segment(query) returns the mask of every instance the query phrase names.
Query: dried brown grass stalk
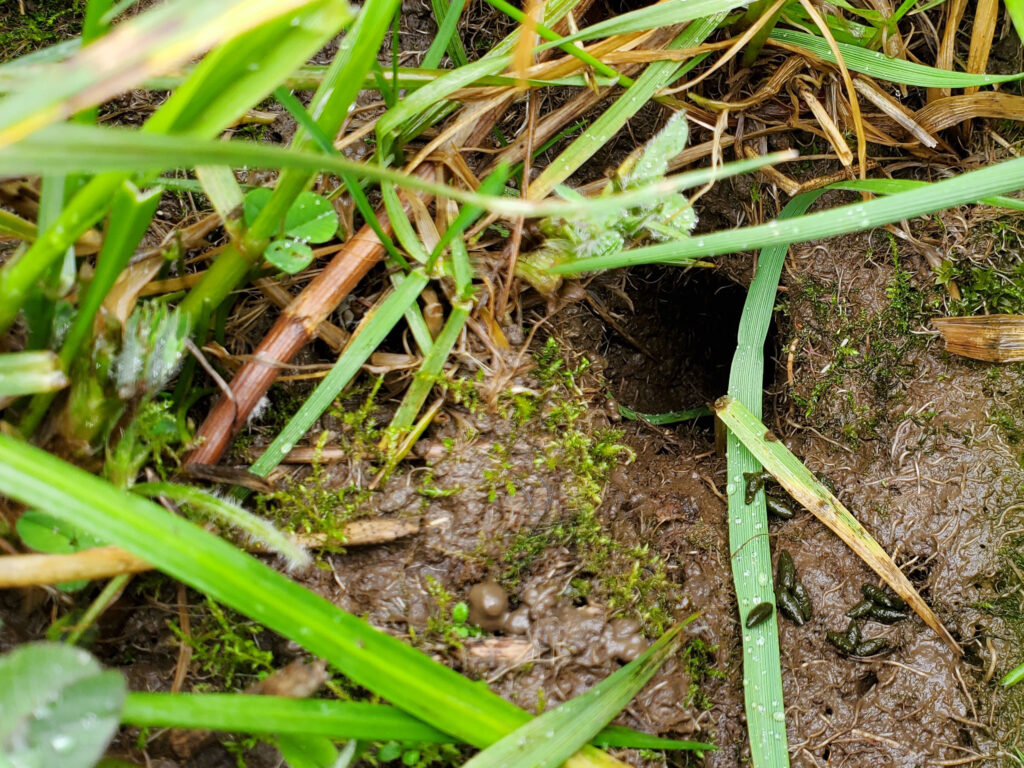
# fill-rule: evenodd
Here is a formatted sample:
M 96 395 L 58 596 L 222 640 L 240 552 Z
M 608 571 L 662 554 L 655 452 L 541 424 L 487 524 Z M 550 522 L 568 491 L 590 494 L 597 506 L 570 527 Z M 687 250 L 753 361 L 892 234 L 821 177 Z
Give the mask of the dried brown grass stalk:
M 281 367 L 312 339 L 320 325 L 383 256 L 386 250 L 371 227 L 367 224 L 351 238 L 316 278 L 305 287 L 285 310 L 249 359 L 230 382 L 235 402 L 221 396 L 200 427 L 196 436 L 203 441 L 187 458 L 187 463 L 214 464 L 220 460 L 232 437 L 246 422 L 250 414 L 278 376 Z M 384 211 L 378 211 L 378 218 L 384 231 L 390 232 L 390 224 Z M 418 173 L 433 177 L 433 167 L 427 166 Z
M 967 0 L 950 0 L 946 5 L 946 21 L 934 67 L 951 71 L 955 52 L 956 42 L 956 34 L 967 5 Z M 927 92 L 927 103 L 950 95 L 950 88 L 929 88 Z
M 90 549 L 68 554 L 43 554 L 9 555 L 0 557 L 0 589 L 58 584 L 72 581 L 105 579 L 124 574 L 140 573 L 154 569 L 150 563 L 121 548 L 114 546 Z M 324 533 L 296 535 L 290 537 L 297 546 L 310 549 L 319 549 L 330 546 L 344 547 L 373 545 L 390 542 L 419 532 L 421 524 L 418 518 L 376 518 L 348 522 L 335 538 Z M 245 546 L 247 551 L 255 553 L 268 553 L 267 549 L 257 541 Z
M 1014 315 L 987 315 L 979 316 L 944 318 L 934 318 L 931 323 L 942 333 L 948 351 L 966 357 L 987 362 L 1004 363 L 1024 361 L 1024 316 Z
M 966 71 L 978 74 L 986 72 L 997 20 L 1000 16 L 998 0 L 978 0 L 975 9 L 975 15 L 972 30 L 970 47 Z M 964 89 L 964 93 L 968 95 L 978 92 L 978 87 L 973 86 Z

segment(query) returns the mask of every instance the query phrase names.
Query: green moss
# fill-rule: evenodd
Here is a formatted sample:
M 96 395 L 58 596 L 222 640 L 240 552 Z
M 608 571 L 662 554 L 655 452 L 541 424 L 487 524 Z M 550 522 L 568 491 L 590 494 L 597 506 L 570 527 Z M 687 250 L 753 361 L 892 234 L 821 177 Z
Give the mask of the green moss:
M 6 61 L 39 49 L 79 35 L 85 7 L 84 0 L 37 0 L 25 4 L 25 14 L 20 13 L 18 0 L 8 0 L 0 16 L 0 61 Z
M 338 537 L 345 524 L 367 512 L 372 492 L 357 482 L 339 486 L 334 483 L 330 474 L 320 462 L 313 461 L 309 475 L 287 485 L 283 490 L 261 495 L 256 499 L 259 513 L 273 520 L 285 530 L 307 533 L 324 533 Z M 344 403 L 332 407 L 329 414 L 341 422 L 341 432 L 336 438 L 338 447 L 344 451 L 348 461 L 366 464 L 371 477 L 377 467 L 386 465 L 386 458 L 378 447 L 387 430 L 378 425 L 375 414 L 377 410 L 375 399 L 383 379 L 379 378 L 368 387 L 356 390 Z M 328 434 L 322 433 L 317 445 L 322 451 Z
M 434 599 L 435 607 L 431 615 L 427 620 L 427 633 L 455 648 L 461 648 L 463 638 L 480 636 L 483 630 L 468 623 L 468 605 L 464 602 L 456 602 L 450 592 L 437 580 L 428 574 L 426 580 L 428 594 Z
M 685 706 L 694 706 L 702 710 L 710 709 L 713 704 L 702 687 L 711 679 L 723 679 L 727 677 L 723 671 L 715 667 L 717 646 L 709 645 L 699 638 L 694 638 L 685 647 L 683 651 L 683 663 L 690 681 Z
M 904 397 L 907 383 L 916 375 L 910 353 L 924 345 L 924 337 L 913 332 L 941 311 L 942 292 L 936 285 L 924 288 L 915 285 L 911 275 L 902 265 L 895 241 L 890 239 L 889 259 L 892 269 L 886 288 L 887 304 L 879 311 L 851 308 L 850 288 L 801 277 L 792 288 L 792 303 L 806 306 L 812 315 L 798 330 L 798 348 L 808 356 L 809 368 L 791 394 L 806 420 L 856 446 L 860 441 L 878 438 L 881 426 L 897 403 Z
M 622 431 L 611 429 L 592 429 L 585 418 L 589 406 L 580 381 L 591 365 L 584 359 L 570 365 L 554 340 L 550 338 L 537 354 L 535 376 L 545 389 L 535 395 L 519 394 L 504 401 L 516 423 L 543 437 L 534 452 L 534 469 L 549 476 L 561 476 L 561 489 L 568 499 L 567 513 L 541 528 L 520 531 L 505 549 L 500 580 L 514 590 L 543 553 L 553 547 L 566 547 L 576 554 L 579 570 L 565 593 L 569 599 L 589 599 L 606 606 L 613 614 L 637 617 L 651 636 L 662 633 L 672 622 L 673 585 L 667 577 L 663 558 L 647 546 L 620 541 L 603 524 L 597 512 L 610 472 L 621 463 L 633 461 L 632 451 L 621 443 Z M 501 489 L 512 494 L 517 482 L 506 446 L 492 450 L 498 467 L 488 479 L 490 492 L 496 496 L 501 483 L 512 485 Z
M 185 634 L 175 621 L 170 622 L 169 627 L 179 640 L 193 649 L 192 660 L 207 677 L 206 681 L 195 686 L 195 691 L 210 690 L 241 690 L 273 671 L 273 655 L 271 651 L 262 649 L 256 639 L 265 631 L 259 624 L 231 611 L 227 611 L 211 600 L 207 599 L 205 611 L 200 610 L 201 616 L 192 628 L 191 634 Z

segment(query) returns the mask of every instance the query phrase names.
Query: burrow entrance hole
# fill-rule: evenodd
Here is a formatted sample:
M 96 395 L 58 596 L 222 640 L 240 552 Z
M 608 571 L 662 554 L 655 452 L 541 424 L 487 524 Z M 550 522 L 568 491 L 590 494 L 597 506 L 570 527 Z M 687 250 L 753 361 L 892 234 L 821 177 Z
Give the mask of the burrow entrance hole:
M 736 349 L 738 325 L 747 291 L 715 270 L 707 268 L 682 269 L 669 267 L 643 266 L 624 271 L 592 293 L 602 305 L 598 309 L 605 321 L 602 354 L 606 361 L 605 375 L 611 394 L 620 404 L 643 413 L 660 413 L 704 407 L 726 393 L 731 363 Z M 770 374 L 773 367 L 770 361 L 765 361 Z

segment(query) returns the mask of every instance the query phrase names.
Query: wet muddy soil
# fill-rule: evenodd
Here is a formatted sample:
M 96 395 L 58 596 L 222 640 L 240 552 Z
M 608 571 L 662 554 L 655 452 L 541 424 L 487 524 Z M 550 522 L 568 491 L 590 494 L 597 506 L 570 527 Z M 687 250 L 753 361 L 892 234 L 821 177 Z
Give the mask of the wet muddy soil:
M 700 764 L 725 768 L 746 760 L 738 629 L 721 495 L 725 469 L 707 419 L 672 428 L 617 420 L 614 403 L 649 413 L 698 407 L 723 392 L 744 289 L 717 270 L 646 270 L 600 277 L 586 285 L 587 298 L 563 311 L 551 333 L 572 367 L 585 357 L 592 365 L 573 381 L 591 407 L 573 426 L 589 435 L 613 428 L 635 457 L 622 453 L 594 507 L 580 501 L 578 468 L 561 441 L 560 426 L 478 414 L 454 419 L 428 439 L 452 448 L 427 465 L 437 492 L 459 491 L 427 502 L 414 486 L 416 471 L 393 484 L 376 508 L 391 515 L 417 506 L 425 524 L 420 535 L 400 544 L 330 557 L 318 587 L 341 605 L 400 635 L 413 630 L 426 648 L 528 709 L 546 708 L 580 693 L 634 654 L 666 624 L 700 613 L 688 629 L 688 651 L 665 668 L 619 720 L 658 734 L 707 738 L 721 746 Z M 1014 503 L 1022 479 L 1018 449 L 995 416 L 1019 397 L 1018 373 L 950 357 L 926 324 L 940 302 L 924 259 L 905 249 L 894 262 L 889 242 L 877 234 L 792 250 L 768 355 L 766 418 L 794 452 L 834 485 L 840 497 L 898 562 L 967 651 L 959 662 L 919 620 L 866 625 L 866 634 L 887 639 L 893 650 L 869 659 L 845 657 L 826 641 L 825 632 L 846 627 L 845 612 L 861 600 L 861 585 L 876 580 L 851 552 L 807 512 L 772 524 L 773 548 L 789 550 L 815 605 L 815 617 L 802 627 L 781 621 L 783 677 L 793 764 L 804 766 L 925 766 L 973 758 L 976 765 L 999 765 L 1001 745 L 1012 736 L 1011 702 L 1000 700 L 995 681 L 1018 661 L 1016 629 L 997 607 L 1007 589 L 1005 548 L 1020 522 Z M 448 601 L 469 601 L 478 618 L 481 593 L 499 602 L 494 616 L 479 619 L 490 631 L 454 644 L 437 628 Z M 736 259 L 727 272 L 739 280 L 754 264 Z M 511 386 L 544 391 L 528 374 Z M 595 547 L 592 525 L 615 544 Z M 615 569 L 629 569 L 634 580 L 615 580 Z
M 722 493 L 726 471 L 709 417 L 670 427 L 620 419 L 617 404 L 648 414 L 701 407 L 723 392 L 752 258 L 734 257 L 721 269 L 641 269 L 598 276 L 534 338 L 530 353 L 510 352 L 503 369 L 475 379 L 472 355 L 459 360 L 475 383 L 453 396 L 404 468 L 375 493 L 351 495 L 369 481 L 369 463 L 359 460 L 290 470 L 313 492 L 269 500 L 266 509 L 284 516 L 332 499 L 340 516 L 417 522 L 418 531 L 387 543 L 326 552 L 300 580 L 336 604 L 405 640 L 531 711 L 542 711 L 581 693 L 637 655 L 666 628 L 695 614 L 682 649 L 616 721 L 660 735 L 715 741 L 720 749 L 703 757 L 670 754 L 666 764 L 734 768 L 749 760 L 742 701 L 739 634 Z M 1021 445 L 1003 414 L 1019 412 L 1024 396 L 1020 372 L 950 357 L 926 322 L 943 301 L 924 259 L 876 234 L 792 248 L 767 349 L 765 420 L 798 456 L 835 486 L 838 495 L 897 561 L 967 651 L 960 661 L 919 620 L 865 625 L 866 636 L 887 638 L 892 650 L 866 660 L 842 655 L 826 641 L 826 631 L 843 629 L 864 583 L 878 582 L 850 551 L 807 512 L 771 524 L 773 551 L 788 550 L 815 606 L 813 618 L 802 627 L 780 620 L 784 692 L 793 765 L 855 768 L 1006 764 L 998 753 L 1015 740 L 1017 701 L 998 694 L 997 679 L 1019 661 L 1017 577 L 1006 552 L 1020 534 Z M 93 649 L 108 663 L 124 669 L 134 690 L 169 690 L 178 669 L 183 690 L 247 689 L 262 675 L 305 657 L 299 649 L 231 616 L 218 625 L 200 598 L 154 575 L 139 578 L 99 625 Z M 268 747 L 129 732 L 118 743 L 123 752 L 163 766 L 229 766 L 241 752 L 251 767 L 277 764 Z M 35 605 L 10 603 L 6 642 L 38 636 L 47 624 Z M 336 414 L 320 425 L 329 431 L 324 448 L 353 445 L 353 421 Z M 196 648 L 190 661 L 179 656 L 182 614 L 189 614 Z M 223 654 L 224 626 L 234 634 L 233 668 L 211 662 L 210 650 Z M 627 752 L 620 755 L 637 766 L 665 764 L 660 758 Z M 328 683 L 335 695 L 361 695 L 338 678 Z M 388 422 L 386 386 L 378 396 L 378 423 Z M 436 765 L 460 760 L 458 750 L 448 749 Z

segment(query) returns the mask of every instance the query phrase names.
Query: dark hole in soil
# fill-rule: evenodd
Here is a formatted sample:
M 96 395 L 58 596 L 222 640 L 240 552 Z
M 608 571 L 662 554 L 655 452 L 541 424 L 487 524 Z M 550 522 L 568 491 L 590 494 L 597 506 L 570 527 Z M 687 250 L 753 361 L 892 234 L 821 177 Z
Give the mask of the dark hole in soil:
M 608 364 L 605 374 L 610 386 L 610 394 L 622 405 L 643 413 L 660 413 L 703 407 L 726 393 L 730 366 L 736 347 L 738 326 L 746 291 L 714 270 L 701 268 L 685 271 L 677 268 L 636 267 L 616 283 L 632 303 L 632 312 L 625 297 L 607 285 L 593 291 L 618 323 L 618 328 L 606 322 L 604 353 Z M 771 372 L 774 366 L 766 360 L 766 369 Z M 710 425 L 710 419 L 699 422 Z

